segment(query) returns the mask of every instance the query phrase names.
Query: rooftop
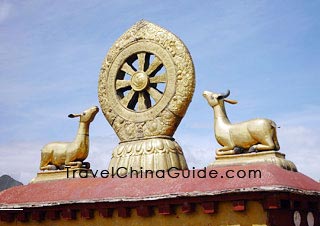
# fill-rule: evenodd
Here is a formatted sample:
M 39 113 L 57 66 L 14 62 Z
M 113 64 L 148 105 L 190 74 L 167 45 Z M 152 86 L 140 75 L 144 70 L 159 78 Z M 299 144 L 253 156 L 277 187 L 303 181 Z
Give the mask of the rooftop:
M 317 182 L 301 173 L 289 171 L 272 164 L 252 164 L 250 165 L 206 168 L 206 175 L 202 170 L 204 169 L 191 170 L 189 178 L 182 178 L 182 172 L 187 176 L 187 171 L 173 171 L 164 174 L 160 173 L 157 175 L 165 178 L 157 178 L 155 174 L 153 178 L 130 177 L 122 178 L 115 177 L 101 178 L 79 178 L 58 180 L 54 181 L 37 183 L 14 187 L 1 192 L 0 195 L 0 208 L 21 208 L 51 206 L 63 204 L 88 203 L 108 202 L 109 203 L 158 200 L 165 199 L 173 199 L 179 197 L 189 197 L 212 196 L 225 194 L 244 193 L 249 192 L 253 193 L 262 192 L 287 192 L 320 197 L 320 183 Z M 179 175 L 176 179 L 169 176 L 176 176 Z M 234 178 L 227 178 L 227 174 L 230 177 L 234 176 Z

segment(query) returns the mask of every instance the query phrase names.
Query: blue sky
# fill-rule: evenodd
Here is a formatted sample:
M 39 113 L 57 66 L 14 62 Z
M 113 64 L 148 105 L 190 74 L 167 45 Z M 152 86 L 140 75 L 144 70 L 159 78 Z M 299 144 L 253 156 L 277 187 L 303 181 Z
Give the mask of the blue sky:
M 99 72 L 103 59 L 116 39 L 140 19 L 145 19 L 166 28 L 181 38 L 189 49 L 194 62 L 196 73 L 196 90 L 191 104 L 174 137 L 183 148 L 189 167 L 204 167 L 214 160 L 214 150 L 218 147 L 213 134 L 213 112 L 201 95 L 205 89 L 220 92 L 231 89 L 231 98 L 239 101 L 238 105 L 226 106 L 231 122 L 238 122 L 257 117 L 271 118 L 281 127 L 278 132 L 281 149 L 288 159 L 295 162 L 300 172 L 319 180 L 320 103 L 318 92 L 320 85 L 320 28 L 320 1 L 153 1 L 10 1 L 0 0 L 0 161 L 0 174 L 6 173 L 27 184 L 38 172 L 41 147 L 52 141 L 71 141 L 75 135 L 78 125 L 77 119 L 70 119 L 66 117 L 69 113 L 77 113 L 93 105 L 98 105 L 97 90 Z M 100 111 L 92 125 L 90 133 L 91 143 L 89 158 L 94 169 L 103 169 L 107 167 L 113 149 L 119 141 Z

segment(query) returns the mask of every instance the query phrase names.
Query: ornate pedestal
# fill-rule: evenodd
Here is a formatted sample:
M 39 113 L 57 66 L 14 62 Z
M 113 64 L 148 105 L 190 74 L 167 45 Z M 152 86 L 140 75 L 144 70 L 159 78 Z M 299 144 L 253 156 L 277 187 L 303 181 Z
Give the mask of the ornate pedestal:
M 143 171 L 168 170 L 172 167 L 179 169 L 187 169 L 187 165 L 180 146 L 172 138 L 188 107 L 193 95 L 195 84 L 195 74 L 192 60 L 188 50 L 181 40 L 169 31 L 147 21 L 141 20 L 133 26 L 118 39 L 110 49 L 102 65 L 99 81 L 98 94 L 102 111 L 120 140 L 119 146 L 115 148 L 109 167 L 109 171 L 124 174 L 133 170 Z
M 285 159 L 285 154 L 281 153 L 277 151 L 264 151 L 266 152 L 250 153 L 242 154 L 230 155 L 216 156 L 216 161 L 215 161 L 208 166 L 224 166 L 243 165 L 261 163 L 271 163 L 281 167 L 282 168 L 292 171 L 296 172 L 298 170 L 297 169 L 294 163 L 290 161 Z
M 123 175 L 128 173 L 133 170 L 142 171 L 149 170 L 153 171 L 160 170 L 168 170 L 173 167 L 180 169 L 187 169 L 188 167 L 181 148 L 177 142 L 172 139 L 158 138 L 152 138 L 148 139 L 126 142 L 121 143 L 114 149 L 111 161 L 109 165 L 109 172 L 115 172 L 119 175 Z M 117 173 L 117 169 L 119 169 Z
M 93 177 L 93 175 L 91 169 L 83 168 L 67 168 L 69 169 L 59 170 L 54 170 L 39 172 L 36 177 L 32 179 L 30 183 L 34 183 L 41 182 L 56 180 L 67 179 L 78 178 L 82 178 Z

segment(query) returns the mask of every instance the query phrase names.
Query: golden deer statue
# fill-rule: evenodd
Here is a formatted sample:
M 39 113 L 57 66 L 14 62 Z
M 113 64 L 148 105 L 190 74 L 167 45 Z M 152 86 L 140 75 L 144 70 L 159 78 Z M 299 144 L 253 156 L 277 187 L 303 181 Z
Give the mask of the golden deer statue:
M 236 105 L 237 101 L 228 99 L 227 98 L 230 94 L 229 89 L 226 94 L 221 94 L 213 93 L 208 91 L 204 91 L 203 95 L 206 99 L 214 111 L 214 126 L 215 136 L 217 141 L 222 147 L 217 149 L 216 152 L 217 155 L 223 155 L 238 154 L 248 150 L 249 153 L 253 152 L 273 150 L 279 150 L 280 148 L 277 137 L 276 132 L 276 124 L 272 120 L 266 119 L 255 119 L 235 124 L 231 124 L 227 116 L 225 108 L 224 103 L 225 102 Z
M 89 127 L 90 123 L 94 120 L 96 114 L 99 112 L 99 108 L 95 106 L 86 110 L 81 114 L 71 114 L 67 117 L 73 118 L 80 117 L 79 126 L 77 134 L 73 142 L 56 142 L 50 143 L 44 146 L 41 151 L 41 155 L 40 170 L 56 170 L 57 168 L 62 169 L 66 166 L 75 167 L 81 168 L 84 164 L 86 168 L 90 168 L 89 163 L 83 161 L 87 158 L 89 151 Z

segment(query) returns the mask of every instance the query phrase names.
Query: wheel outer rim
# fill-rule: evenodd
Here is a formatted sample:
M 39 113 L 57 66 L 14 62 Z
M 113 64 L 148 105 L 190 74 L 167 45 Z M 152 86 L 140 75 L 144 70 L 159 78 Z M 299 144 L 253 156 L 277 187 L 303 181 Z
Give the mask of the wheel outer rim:
M 111 91 L 108 96 L 109 96 L 110 100 L 109 102 L 116 103 L 113 107 L 113 109 L 118 115 L 127 120 L 136 122 L 140 122 L 154 119 L 168 104 L 172 98 L 175 92 L 175 84 L 176 80 L 175 75 L 176 73 L 174 65 L 169 54 L 164 49 L 160 49 L 158 45 L 154 43 L 150 42 L 146 43 L 144 41 L 138 42 L 126 47 L 115 59 L 110 68 L 109 74 L 107 82 L 107 90 Z M 116 82 L 116 76 L 119 69 L 119 65 L 123 65 L 128 57 L 134 54 L 140 53 L 142 49 L 147 52 L 154 54 L 161 59 L 162 62 L 167 71 L 167 81 L 166 88 L 162 97 L 155 105 L 149 108 L 142 112 L 137 112 L 127 108 L 122 105 L 118 96 L 116 92 L 115 86 Z
M 149 22 L 142 20 L 133 26 L 116 41 L 109 51 L 104 61 L 100 74 L 98 90 L 99 101 L 103 112 L 106 118 L 117 134 L 121 141 L 127 140 L 138 139 L 138 137 L 144 137 L 147 132 L 149 124 L 157 124 L 161 129 L 153 133 L 153 136 L 172 136 L 185 113 L 193 95 L 195 83 L 193 63 L 190 55 L 187 49 L 180 39 L 166 30 Z M 131 56 L 141 52 L 148 52 L 155 55 L 162 61 L 163 65 L 166 69 L 167 78 L 166 87 L 160 100 L 148 109 L 138 112 L 127 108 L 120 103 L 120 98 L 117 94 L 115 86 L 117 74 L 124 62 Z M 137 128 L 133 131 L 139 131 L 143 130 L 141 134 L 127 135 L 122 127 L 130 128 L 131 133 L 133 128 Z M 171 42 L 176 49 L 174 53 L 171 48 Z

